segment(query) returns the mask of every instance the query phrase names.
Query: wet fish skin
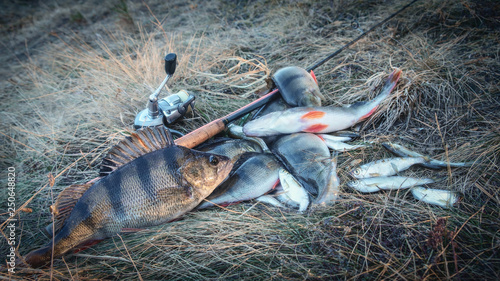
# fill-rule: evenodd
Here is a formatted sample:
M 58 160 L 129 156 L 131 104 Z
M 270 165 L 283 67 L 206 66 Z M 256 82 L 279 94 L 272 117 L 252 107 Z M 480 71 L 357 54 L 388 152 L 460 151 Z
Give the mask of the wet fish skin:
M 214 204 L 221 205 L 235 203 L 253 199 L 265 194 L 271 190 L 277 185 L 279 178 L 278 171 L 281 165 L 272 154 L 256 153 L 250 153 L 248 157 L 242 155 L 242 158 L 247 158 L 240 166 L 237 162 L 234 166 L 239 166 L 237 169 L 232 171 L 228 179 L 219 186 L 217 188 L 214 193 L 207 197 L 205 202 L 201 202 L 197 208 L 202 209 L 214 206 Z
M 356 168 L 350 172 L 350 175 L 358 179 L 374 177 L 389 176 L 395 175 L 399 172 L 403 171 L 416 164 L 426 163 L 426 159 L 422 157 L 395 157 L 393 158 L 388 158 L 375 161 L 362 165 Z
M 256 200 L 256 201 L 272 205 L 276 207 L 283 208 L 285 207 L 282 203 L 277 200 L 274 196 L 268 195 L 263 195 L 254 199 Z
M 309 196 L 306 191 L 303 187 L 288 171 L 283 168 L 280 168 L 279 173 L 279 178 L 280 182 L 283 192 L 276 198 L 281 202 L 288 205 L 296 206 L 299 208 L 299 212 L 304 212 L 310 204 Z
M 450 166 L 451 167 L 468 167 L 472 166 L 475 162 L 449 162 L 432 159 L 419 153 L 412 151 L 405 147 L 401 145 L 387 142 L 382 144 L 386 149 L 395 154 L 402 157 L 423 157 L 428 158 L 428 161 L 419 165 L 432 169 L 438 169 Z
M 348 128 L 365 119 L 372 115 L 376 110 L 378 106 L 390 93 L 395 86 L 401 74 L 401 70 L 396 69 L 388 78 L 380 94 L 372 100 L 367 102 L 360 102 L 344 107 L 297 107 L 279 112 L 273 112 L 245 124 L 243 128 L 244 133 L 248 136 L 255 136 L 259 137 L 283 134 L 290 134 L 299 132 L 322 133 L 334 132 Z
M 239 139 L 224 139 L 224 140 L 201 146 L 195 149 L 201 151 L 229 157 L 234 164 L 241 154 L 248 152 L 256 152 L 260 153 L 263 152 L 262 148 L 257 142 L 249 140 Z
M 434 183 L 435 181 L 429 178 L 417 178 L 397 176 L 391 176 L 389 177 L 377 177 L 360 179 L 348 182 L 347 185 L 352 188 L 358 191 L 363 193 L 367 193 L 376 192 L 382 190 L 390 190 L 403 189 L 419 185 Z
M 227 129 L 228 135 L 234 138 L 242 139 L 250 141 L 255 143 L 259 145 L 261 151 L 257 151 L 257 150 L 254 152 L 260 152 L 271 153 L 266 143 L 263 139 L 256 137 L 250 137 L 246 136 L 243 132 L 243 127 L 232 123 L 227 126 Z
M 313 202 L 315 206 L 321 206 L 323 207 L 333 205 L 337 201 L 340 188 L 340 180 L 337 174 L 337 159 L 336 155 L 332 155 L 332 158 L 330 164 L 331 165 L 330 169 L 330 173 L 328 177 L 328 181 L 327 186 L 318 196 L 314 202 Z
M 347 144 L 343 142 L 337 141 L 333 141 L 326 139 L 325 140 L 325 144 L 331 149 L 340 152 L 355 150 L 357 149 L 366 147 L 366 145 L 353 145 Z
M 321 138 L 314 134 L 308 133 L 297 133 L 282 137 L 273 144 L 272 151 L 285 167 L 302 185 L 314 198 L 326 188 L 328 181 L 328 176 L 330 172 L 330 166 L 329 164 L 331 157 L 329 149 Z
M 282 111 L 283 111 L 288 109 L 292 107 L 286 103 L 284 99 L 280 96 L 276 98 L 269 102 L 260 109 L 255 112 L 252 117 L 251 120 L 253 120 L 273 112 Z
M 32 252 L 25 256 L 26 263 L 33 267 L 39 267 L 49 262 L 54 248 L 53 257 L 63 255 L 79 245 L 90 241 L 103 239 L 109 237 L 126 229 L 137 229 L 161 224 L 177 218 L 195 207 L 207 196 L 224 180 L 231 170 L 232 164 L 227 157 L 200 152 L 178 146 L 174 145 L 143 155 L 120 167 L 91 186 L 76 203 L 72 211 L 60 230 L 48 245 Z
M 351 141 L 352 139 L 352 137 L 346 136 L 339 136 L 327 134 L 316 134 L 325 141 L 330 140 L 328 141 L 339 142 Z
M 281 95 L 288 105 L 293 107 L 300 106 L 321 106 L 321 100 L 325 98 L 321 93 L 316 80 L 314 74 L 311 74 L 304 69 L 296 66 L 288 66 L 280 69 L 271 77 L 280 91 Z
M 446 190 L 426 188 L 418 186 L 410 188 L 414 197 L 418 200 L 423 201 L 427 203 L 440 206 L 444 208 L 449 208 L 456 204 L 460 201 L 460 194 L 457 192 Z

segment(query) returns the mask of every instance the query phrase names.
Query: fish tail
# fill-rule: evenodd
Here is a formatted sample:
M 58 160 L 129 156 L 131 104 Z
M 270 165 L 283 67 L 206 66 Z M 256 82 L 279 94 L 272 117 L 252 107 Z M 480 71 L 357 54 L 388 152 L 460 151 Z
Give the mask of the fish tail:
M 39 249 L 31 252 L 24 257 L 25 263 L 30 266 L 34 268 L 38 268 L 50 262 L 52 257 L 52 245 L 51 243 Z
M 373 100 L 375 101 L 377 105 L 390 94 L 396 85 L 403 71 L 397 68 L 389 75 L 384 85 L 380 94 Z
M 393 89 L 396 85 L 402 72 L 401 70 L 396 68 L 389 76 L 386 81 L 379 95 L 372 100 L 368 102 L 364 103 L 359 103 L 358 107 L 363 107 L 363 110 L 359 111 L 364 115 L 359 116 L 359 120 L 365 119 L 371 116 L 377 110 L 378 106 L 383 100 L 389 96 Z

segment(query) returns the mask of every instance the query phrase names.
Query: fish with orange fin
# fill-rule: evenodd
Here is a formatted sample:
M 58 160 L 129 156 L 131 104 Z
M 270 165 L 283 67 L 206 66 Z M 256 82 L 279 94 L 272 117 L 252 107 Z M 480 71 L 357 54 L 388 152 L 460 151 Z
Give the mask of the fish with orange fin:
M 367 102 L 358 102 L 349 106 L 343 107 L 297 107 L 278 112 L 273 112 L 251 121 L 244 125 L 243 130 L 247 136 L 255 136 L 259 137 L 283 134 L 290 134 L 298 132 L 321 133 L 327 133 L 342 130 L 350 127 L 372 115 L 376 110 L 381 102 L 389 95 L 396 84 L 402 72 L 400 69 L 396 69 L 387 79 L 379 95 L 372 100 Z
M 131 135 L 114 147 L 103 161 L 101 172 L 102 178 L 93 184 L 71 186 L 62 192 L 51 209 L 56 218 L 54 226 L 55 237 L 45 246 L 26 255 L 23 260 L 31 267 L 40 267 L 50 262 L 52 257 L 59 257 L 80 246 L 90 244 L 94 241 L 104 239 L 121 232 L 128 232 L 168 222 L 176 219 L 194 208 L 216 188 L 228 175 L 233 165 L 228 157 L 193 150 L 175 145 L 169 131 L 162 128 L 146 128 Z

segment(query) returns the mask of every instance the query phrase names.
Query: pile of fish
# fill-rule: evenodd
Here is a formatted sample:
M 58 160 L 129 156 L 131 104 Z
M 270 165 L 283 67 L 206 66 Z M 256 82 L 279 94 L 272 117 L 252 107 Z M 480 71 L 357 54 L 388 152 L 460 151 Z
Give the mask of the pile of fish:
M 24 261 L 32 267 L 42 266 L 50 261 L 52 257 L 57 257 L 121 232 L 131 232 L 178 219 L 191 210 L 227 205 L 253 199 L 282 207 L 296 208 L 301 213 L 312 207 L 321 207 L 333 204 L 338 198 L 340 183 L 337 173 L 337 154 L 349 150 L 362 148 L 366 146 L 346 144 L 357 134 L 340 132 L 360 122 L 373 114 L 383 100 L 389 96 L 402 73 L 398 68 L 388 77 L 379 94 L 373 100 L 342 107 L 321 107 L 322 96 L 314 76 L 297 67 L 288 67 L 278 71 L 274 76 L 276 84 L 283 96 L 268 104 L 242 127 L 230 125 L 226 133 L 233 138 L 218 138 L 192 149 L 175 145 L 169 131 L 162 127 L 140 129 L 115 146 L 102 162 L 99 181 L 83 185 L 73 185 L 61 192 L 51 209 L 56 221 L 46 231 L 55 237 L 47 245 L 26 255 Z M 433 168 L 454 165 L 460 166 L 465 163 L 446 163 L 428 158 L 392 144 L 386 144 L 387 148 L 403 157 L 382 160 L 363 165 L 351 173 L 358 180 L 349 182 L 349 186 L 361 192 L 367 192 L 411 187 L 415 198 L 434 204 L 449 206 L 458 200 L 455 194 L 442 190 L 432 190 L 419 187 L 424 184 L 433 183 L 433 179 L 418 179 L 394 175 L 415 164 Z
M 409 188 L 416 199 L 432 204 L 447 208 L 451 207 L 458 202 L 460 197 L 458 193 L 453 191 L 433 189 L 421 187 L 420 185 L 435 183 L 435 180 L 430 178 L 417 178 L 402 176 L 394 176 L 416 164 L 423 165 L 432 165 L 433 168 L 447 167 L 451 164 L 464 167 L 469 163 L 452 163 L 434 160 L 423 156 L 408 157 L 397 157 L 384 159 L 371 162 L 360 166 L 351 171 L 350 175 L 357 179 L 347 183 L 348 186 L 360 192 L 365 193 L 376 192 L 382 190 L 393 190 Z M 390 148 L 393 152 L 397 153 L 405 150 L 410 151 L 401 146 L 389 143 L 383 143 L 384 147 Z

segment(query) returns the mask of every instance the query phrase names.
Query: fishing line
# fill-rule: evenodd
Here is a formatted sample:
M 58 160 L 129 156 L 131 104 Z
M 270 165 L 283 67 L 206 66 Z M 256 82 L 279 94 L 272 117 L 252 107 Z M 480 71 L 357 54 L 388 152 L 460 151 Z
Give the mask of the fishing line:
M 406 5 L 396 12 L 392 14 L 388 17 L 382 21 L 378 23 L 365 32 L 336 51 L 329 55 L 325 58 L 315 64 L 307 69 L 308 73 L 309 72 L 313 70 L 322 65 L 334 57 L 347 48 L 351 46 L 371 32 L 375 29 L 382 25 L 400 13 L 412 5 L 419 0 L 413 0 L 413 1 Z

